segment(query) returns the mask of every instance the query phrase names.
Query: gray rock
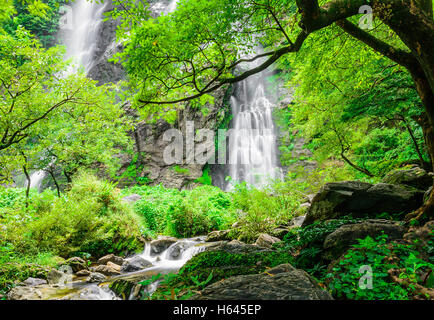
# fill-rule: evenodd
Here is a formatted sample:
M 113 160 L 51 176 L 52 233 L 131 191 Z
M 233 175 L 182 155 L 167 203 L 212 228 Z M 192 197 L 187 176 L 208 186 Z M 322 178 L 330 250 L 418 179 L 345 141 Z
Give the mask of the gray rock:
M 382 182 L 389 184 L 403 185 L 407 185 L 415 188 L 421 190 L 427 190 L 428 188 L 433 186 L 433 177 L 423 169 L 415 166 L 411 168 L 396 169 L 390 172 L 382 179 Z
M 208 235 L 205 241 L 208 242 L 222 241 L 227 240 L 231 240 L 231 238 L 229 236 L 230 230 L 221 230 L 217 231 L 213 231 L 210 233 Z
M 60 271 L 56 269 L 52 269 L 47 275 L 47 280 L 49 284 L 58 284 L 61 279 L 65 276 L 65 273 Z
M 155 255 L 163 252 L 169 248 L 172 245 L 177 242 L 178 242 L 178 239 L 171 237 L 163 236 L 165 237 L 160 237 L 156 240 L 152 241 L 150 245 L 151 245 L 151 253 Z
M 100 283 L 105 281 L 106 280 L 106 276 L 104 274 L 96 272 L 94 272 L 89 275 L 89 277 L 85 280 L 89 283 Z
M 297 269 L 288 264 L 284 264 L 268 270 L 266 273 L 258 274 L 235 276 L 213 284 L 207 287 L 199 294 L 192 297 L 191 300 L 332 300 L 331 295 L 320 287 L 305 271 Z
M 127 196 L 123 198 L 122 199 L 127 202 L 132 204 L 142 199 L 142 196 L 141 196 L 137 194 L 134 194 Z
M 124 259 L 113 254 L 109 254 L 101 258 L 97 261 L 97 264 L 104 265 L 110 262 L 114 263 L 118 265 L 122 265 L 124 261 Z
M 95 272 L 100 273 L 104 275 L 109 276 L 120 275 L 120 269 L 118 270 L 110 266 L 106 265 L 100 265 L 95 268 Z
M 121 268 L 121 272 L 127 273 L 128 272 L 133 272 L 141 270 L 149 267 L 152 266 L 152 263 L 143 258 L 139 256 L 135 256 L 133 257 L 125 260 Z
M 355 217 L 375 217 L 375 215 L 382 213 L 397 214 L 410 212 L 422 205 L 423 195 L 424 192 L 408 186 L 391 185 L 382 183 L 374 185 L 367 183 L 356 181 L 348 181 L 344 182 L 328 183 L 315 195 L 302 226 L 306 226 L 318 221 L 323 221 L 340 217 L 351 214 Z
M 258 246 L 267 248 L 271 248 L 273 244 L 282 241 L 278 238 L 274 237 L 267 234 L 260 234 L 258 238 L 255 243 Z
M 306 215 L 301 215 L 303 216 L 298 216 L 293 218 L 290 223 L 291 226 L 294 227 L 301 227 L 306 217 Z
M 369 236 L 374 238 L 382 234 L 382 232 L 387 235 L 389 240 L 401 239 L 407 229 L 401 223 L 388 220 L 376 219 L 369 219 L 359 223 L 343 225 L 327 236 L 323 245 L 325 252 L 323 256 L 330 261 L 338 258 L 348 250 L 350 246 L 357 243 L 357 239 L 363 239 Z
M 66 264 L 72 268 L 73 272 L 77 272 L 82 270 L 89 269 L 85 260 L 79 257 L 74 257 L 69 259 L 66 262 Z
M 49 283 L 46 280 L 42 279 L 29 277 L 29 278 L 24 281 L 20 283 L 20 285 L 25 286 L 37 286 Z
M 89 270 L 82 270 L 78 272 L 77 271 L 76 276 L 81 277 L 86 277 L 88 276 L 93 272 Z

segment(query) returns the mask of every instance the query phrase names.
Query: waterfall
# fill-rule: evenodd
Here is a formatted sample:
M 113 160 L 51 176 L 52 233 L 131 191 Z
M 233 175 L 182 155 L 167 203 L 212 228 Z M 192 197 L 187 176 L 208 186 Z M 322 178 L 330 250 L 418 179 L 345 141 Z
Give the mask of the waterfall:
M 230 133 L 228 149 L 229 158 L 228 173 L 232 180 L 231 182 L 227 183 L 225 189 L 229 190 L 233 189 L 235 183 L 246 182 L 248 185 L 260 188 L 266 186 L 271 180 L 282 179 L 283 174 L 277 158 L 276 129 L 274 125 L 272 113 L 274 105 L 270 101 L 266 94 L 266 85 L 264 72 L 250 77 L 243 81 L 235 85 L 235 91 L 230 100 L 233 117 L 232 126 L 234 130 Z
M 91 69 L 93 63 L 96 59 L 95 54 L 100 26 L 103 20 L 103 13 L 107 4 L 107 0 L 102 4 L 94 1 L 84 0 L 78 0 L 73 4 L 71 15 L 72 21 L 68 29 L 65 33 L 65 37 L 63 40 L 66 46 L 66 58 L 72 58 L 77 67 L 78 66 L 83 67 L 86 73 Z M 72 73 L 74 70 L 70 70 Z

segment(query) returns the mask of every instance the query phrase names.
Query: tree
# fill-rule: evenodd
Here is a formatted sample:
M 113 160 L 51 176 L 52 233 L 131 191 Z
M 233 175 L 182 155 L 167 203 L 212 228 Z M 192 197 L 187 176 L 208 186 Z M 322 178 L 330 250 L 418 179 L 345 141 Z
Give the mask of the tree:
M 169 105 L 192 100 L 212 92 L 222 86 L 240 81 L 267 68 L 288 53 L 299 51 L 308 37 L 315 32 L 335 24 L 346 33 L 408 70 L 412 77 L 425 110 L 423 125 L 425 139 L 430 156 L 434 157 L 434 25 L 432 0 L 332 0 L 328 1 L 308 0 L 219 0 L 215 1 L 197 0 L 182 0 L 175 13 L 152 20 L 144 16 L 131 15 L 129 9 L 133 2 L 118 0 L 126 9 L 123 14 L 116 11 L 114 16 L 123 15 L 125 19 L 120 32 L 121 38 L 129 31 L 131 40 L 127 41 L 123 57 L 133 85 L 141 86 L 136 100 L 143 105 Z M 375 17 L 393 33 L 393 37 L 399 41 L 398 45 L 391 44 L 381 33 L 362 30 L 354 23 L 361 7 L 367 4 L 372 7 Z M 251 57 L 252 41 L 254 37 L 271 49 L 262 54 Z M 245 71 L 237 72 L 233 70 L 240 65 L 260 61 L 259 65 Z M 422 212 L 432 215 L 434 211 L 434 192 Z M 241 47 L 247 43 L 251 45 Z
M 0 35 L 0 92 L 2 96 L 0 100 L 0 148 L 1 180 L 10 180 L 17 170 L 23 170 L 29 179 L 29 170 L 46 170 L 51 174 L 54 168 L 63 169 L 68 177 L 74 174 L 79 167 L 91 167 L 96 163 L 105 164 L 111 173 L 116 167 L 116 160 L 112 155 L 118 152 L 118 148 L 128 148 L 129 142 L 127 131 L 130 127 L 122 109 L 116 98 L 116 92 L 111 85 L 98 86 L 96 81 L 86 78 L 84 72 L 79 70 L 74 73 L 67 72 L 69 63 L 64 61 L 62 48 L 58 47 L 47 49 L 42 48 L 39 42 L 23 29 L 18 29 L 16 36 Z

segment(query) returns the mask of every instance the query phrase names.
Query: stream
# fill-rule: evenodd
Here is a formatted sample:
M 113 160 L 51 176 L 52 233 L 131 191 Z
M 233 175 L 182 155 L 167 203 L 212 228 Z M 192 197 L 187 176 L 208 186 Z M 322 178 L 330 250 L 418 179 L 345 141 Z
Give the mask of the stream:
M 129 297 L 121 297 L 126 300 L 135 300 L 139 290 L 144 290 L 150 295 L 158 288 L 159 280 L 147 286 L 140 286 L 138 283 L 159 274 L 163 275 L 171 273 L 176 273 L 195 255 L 205 250 L 206 244 L 204 243 L 205 237 L 197 237 L 190 239 L 181 239 L 171 245 L 162 252 L 157 253 L 155 247 L 152 247 L 151 242 L 146 243 L 145 247 L 142 253 L 128 257 L 124 261 L 130 261 L 138 257 L 142 258 L 151 263 L 152 265 L 137 271 L 131 272 L 123 272 L 119 275 L 108 277 L 102 283 L 92 283 L 87 281 L 88 277 L 78 277 L 74 275 L 71 282 L 63 284 L 45 284 L 33 286 L 19 286 L 14 289 L 14 299 L 18 298 L 26 300 L 122 300 L 108 287 L 116 280 L 126 279 L 138 284 L 132 289 Z

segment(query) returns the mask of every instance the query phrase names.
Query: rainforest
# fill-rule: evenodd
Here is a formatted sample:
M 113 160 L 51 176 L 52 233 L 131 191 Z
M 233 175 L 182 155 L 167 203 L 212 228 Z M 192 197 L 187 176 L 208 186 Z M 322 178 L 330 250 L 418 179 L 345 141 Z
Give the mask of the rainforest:
M 0 0 L 0 300 L 138 300 L 145 304 L 153 300 L 434 300 L 434 36 L 433 1 L 423 0 Z

